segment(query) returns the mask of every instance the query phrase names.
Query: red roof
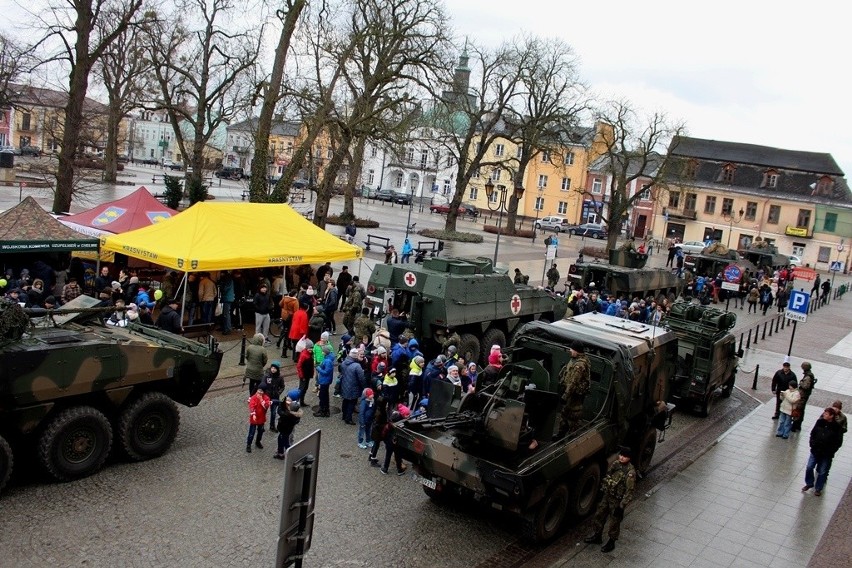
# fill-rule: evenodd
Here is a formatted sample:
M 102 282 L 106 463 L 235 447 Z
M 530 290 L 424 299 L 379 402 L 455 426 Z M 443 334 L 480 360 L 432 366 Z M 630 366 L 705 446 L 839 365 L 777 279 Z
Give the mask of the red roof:
M 66 221 L 112 233 L 117 234 L 148 226 L 176 215 L 178 212 L 167 207 L 151 195 L 147 189 L 143 186 L 131 194 L 118 200 L 101 204 L 92 209 L 78 214 L 62 217 L 62 221 Z

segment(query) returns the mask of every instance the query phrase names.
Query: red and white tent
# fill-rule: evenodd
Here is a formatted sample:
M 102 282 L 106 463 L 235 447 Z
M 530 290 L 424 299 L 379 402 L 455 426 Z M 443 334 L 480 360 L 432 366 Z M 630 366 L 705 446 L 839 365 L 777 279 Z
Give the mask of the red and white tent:
M 168 208 L 150 194 L 146 187 L 142 186 L 126 197 L 113 201 L 101 204 L 87 211 L 80 213 L 59 218 L 60 222 L 77 231 L 92 236 L 100 236 L 106 234 L 118 234 L 149 226 L 177 215 L 178 211 Z

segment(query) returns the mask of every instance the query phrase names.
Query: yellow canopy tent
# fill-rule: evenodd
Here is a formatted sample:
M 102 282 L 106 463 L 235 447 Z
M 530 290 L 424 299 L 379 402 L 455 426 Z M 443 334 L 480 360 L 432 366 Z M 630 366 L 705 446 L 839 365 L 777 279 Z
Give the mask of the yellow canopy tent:
M 101 236 L 101 249 L 149 261 L 173 269 L 189 272 L 227 270 L 342 261 L 362 258 L 362 248 L 350 244 L 314 225 L 286 204 L 234 203 L 199 202 L 180 214 L 147 227 L 119 234 Z

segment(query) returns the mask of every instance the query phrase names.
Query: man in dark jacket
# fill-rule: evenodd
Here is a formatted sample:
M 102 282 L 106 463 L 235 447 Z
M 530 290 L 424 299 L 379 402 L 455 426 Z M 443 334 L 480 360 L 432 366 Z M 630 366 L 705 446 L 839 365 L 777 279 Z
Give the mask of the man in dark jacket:
M 176 334 L 179 334 L 183 332 L 180 313 L 177 311 L 180 304 L 177 299 L 170 299 L 167 306 L 164 307 L 161 311 L 156 322 L 157 327 Z
M 834 407 L 828 407 L 823 412 L 821 417 L 817 421 L 810 434 L 810 454 L 806 468 L 805 484 L 802 488 L 802 493 L 814 488 L 814 496 L 820 496 L 825 486 L 834 455 L 842 444 L 843 438 L 842 430 L 835 421 L 836 411 Z
M 775 394 L 776 398 L 775 412 L 772 418 L 774 420 L 779 418 L 780 405 L 782 394 L 788 387 L 790 380 L 797 380 L 796 374 L 791 370 L 789 362 L 784 362 L 781 369 L 777 370 L 773 377 L 771 384 L 771 391 Z
M 342 400 L 342 418 L 345 423 L 351 425 L 355 425 L 352 416 L 358 399 L 367 385 L 363 368 L 360 361 L 362 356 L 359 350 L 354 348 L 349 351 L 348 355 L 341 364 L 342 370 L 340 384 Z
M 337 278 L 336 283 L 336 287 L 338 291 L 340 311 L 342 311 L 344 306 L 349 286 L 352 281 L 352 276 L 349 272 L 347 266 L 343 266 L 340 273 Z
M 420 392 L 421 398 L 429 398 L 431 391 L 431 384 L 439 380 L 443 380 L 446 376 L 446 372 L 445 368 L 446 362 L 446 357 L 443 355 L 438 355 L 436 358 L 428 363 L 422 375 L 421 391 Z
M 255 329 L 256 333 L 261 333 L 264 337 L 266 343 L 269 343 L 269 328 L 271 320 L 271 313 L 273 309 L 273 302 L 271 297 L 265 284 L 261 284 L 259 291 L 254 297 L 253 301 L 255 314 Z
M 385 326 L 388 331 L 391 343 L 395 344 L 399 341 L 399 337 L 407 328 L 408 322 L 406 318 L 400 314 L 399 309 L 393 308 L 390 315 L 385 322 Z

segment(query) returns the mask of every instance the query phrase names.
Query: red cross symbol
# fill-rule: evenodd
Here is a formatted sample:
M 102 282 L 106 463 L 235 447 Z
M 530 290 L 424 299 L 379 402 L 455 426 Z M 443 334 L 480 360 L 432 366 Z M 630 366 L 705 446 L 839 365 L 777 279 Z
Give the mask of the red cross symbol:
M 415 287 L 417 279 L 415 274 L 412 272 L 406 272 L 404 276 L 404 280 L 407 286 L 411 287 Z
M 516 315 L 520 312 L 522 303 L 520 298 L 517 294 L 512 296 L 510 304 L 511 310 L 514 315 Z

